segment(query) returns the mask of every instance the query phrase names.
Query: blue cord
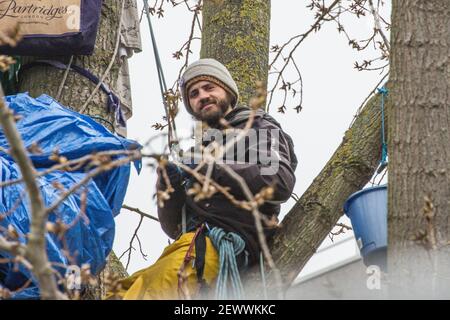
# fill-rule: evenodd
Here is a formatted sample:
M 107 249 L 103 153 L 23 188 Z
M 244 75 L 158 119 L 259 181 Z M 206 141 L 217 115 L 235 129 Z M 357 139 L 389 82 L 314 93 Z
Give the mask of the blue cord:
M 381 116 L 382 124 L 381 122 L 382 142 L 382 155 L 380 165 L 380 167 L 385 167 L 387 163 L 387 154 L 388 152 L 387 145 L 385 137 L 385 121 L 384 110 L 385 98 L 388 94 L 388 89 L 384 87 L 380 88 L 378 88 L 378 93 L 382 94 L 381 95 Z

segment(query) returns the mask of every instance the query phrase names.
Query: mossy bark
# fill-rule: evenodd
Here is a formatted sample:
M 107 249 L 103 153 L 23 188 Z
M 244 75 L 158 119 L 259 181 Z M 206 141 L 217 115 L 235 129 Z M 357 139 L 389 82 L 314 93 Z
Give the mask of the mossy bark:
M 250 98 L 255 95 L 256 81 L 261 81 L 267 87 L 269 48 L 270 14 L 270 0 L 205 0 L 203 7 L 203 19 L 201 53 L 201 58 L 214 58 L 226 65 L 237 84 L 240 92 L 240 104 L 248 105 Z
M 106 69 L 112 57 L 116 43 L 122 1 L 106 0 L 103 3 L 99 28 L 96 41 L 95 50 L 92 56 L 74 56 L 73 63 L 82 67 L 88 70 L 100 78 Z M 22 73 L 19 86 L 20 93 L 28 91 L 32 96 L 36 97 L 42 94 L 47 94 L 55 98 L 64 75 L 64 71 L 56 69 L 52 67 L 34 67 Z M 71 109 L 79 111 L 96 86 L 91 81 L 76 73 L 70 72 L 68 76 L 59 102 Z M 94 118 L 94 119 L 112 131 L 113 129 L 112 125 L 114 117 L 112 113 L 108 112 L 106 107 L 107 97 L 100 89 L 84 113 Z M 107 270 L 114 270 L 115 273 L 125 277 L 127 273 L 113 252 L 108 259 Z M 96 288 L 90 288 L 83 298 L 101 299 L 101 293 L 105 291 L 102 285 L 103 273 L 97 277 L 101 285 Z M 118 57 L 117 60 L 105 81 L 110 87 L 114 87 L 118 75 L 120 63 Z M 57 60 L 67 64 L 71 57 L 38 57 L 40 58 Z M 32 57 L 24 57 L 23 62 L 30 61 L 37 59 Z
M 300 199 L 283 219 L 281 227 L 277 232 L 271 244 L 271 249 L 274 260 L 280 271 L 286 287 L 290 285 L 319 246 L 332 229 L 343 214 L 343 205 L 346 199 L 353 193 L 359 190 L 368 183 L 379 163 L 381 156 L 381 141 L 380 137 L 381 123 L 380 96 L 376 95 L 368 101 L 366 105 L 361 111 L 351 128 L 346 132 L 342 142 L 331 158 Z
M 450 250 L 449 244 L 450 216 L 450 41 L 450 2 L 446 0 L 393 0 L 392 5 L 391 55 L 391 71 L 392 89 L 390 93 L 388 146 L 389 150 L 388 231 L 388 254 L 389 292 L 392 298 L 449 298 L 450 272 Z M 428 211 L 428 222 L 425 216 Z

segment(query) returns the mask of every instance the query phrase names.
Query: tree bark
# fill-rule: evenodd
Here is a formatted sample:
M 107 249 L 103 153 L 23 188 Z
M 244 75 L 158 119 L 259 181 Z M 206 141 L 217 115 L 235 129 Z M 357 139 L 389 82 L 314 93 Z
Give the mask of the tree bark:
M 203 18 L 201 52 L 201 58 L 214 58 L 226 65 L 237 84 L 240 92 L 240 103 L 247 106 L 251 98 L 255 95 L 256 81 L 260 81 L 267 87 L 269 48 L 270 14 L 270 0 L 205 0 L 203 7 Z
M 100 22 L 93 56 L 73 56 L 73 63 L 87 69 L 100 79 L 113 56 L 121 14 L 122 1 L 104 0 L 102 8 Z M 22 73 L 19 86 L 20 93 L 28 91 L 34 98 L 44 93 L 55 98 L 64 75 L 64 71 L 49 67 L 39 67 L 32 68 Z M 77 73 L 69 72 L 59 103 L 78 112 L 96 86 L 92 82 Z M 87 108 L 85 113 L 113 132 L 114 114 L 107 111 L 107 95 L 99 90 Z M 112 251 L 105 269 L 125 277 L 127 273 Z M 111 88 L 115 87 L 121 61 L 116 56 L 116 62 L 104 82 Z M 88 289 L 83 298 L 100 298 L 104 290 L 102 283 L 106 275 L 102 274 L 97 277 L 101 286 Z M 71 57 L 41 57 L 48 59 L 59 60 L 67 65 Z M 24 57 L 23 62 L 35 60 L 33 57 Z
M 393 0 L 392 6 L 391 57 L 391 71 L 392 89 L 390 94 L 388 146 L 389 150 L 388 231 L 388 251 L 389 291 L 392 297 L 415 298 L 449 298 L 450 271 L 450 251 L 448 246 L 450 225 L 450 41 L 450 2 L 446 0 Z
M 102 76 L 112 57 L 115 47 L 120 15 L 122 1 L 104 0 L 102 7 L 100 22 L 94 52 L 92 56 L 73 56 L 73 63 L 82 67 L 88 70 L 99 78 Z M 19 85 L 20 92 L 28 91 L 30 95 L 36 97 L 42 94 L 46 94 L 56 98 L 58 90 L 63 78 L 64 71 L 51 67 L 43 67 L 39 66 L 27 70 L 22 73 Z M 79 111 L 96 86 L 90 80 L 74 72 L 69 72 L 59 103 L 73 110 Z M 112 124 L 114 120 L 114 115 L 106 110 L 107 100 L 107 96 L 99 89 L 84 113 L 90 116 L 113 132 Z M 105 81 L 110 88 L 114 88 L 118 75 L 120 63 L 120 59 L 116 56 L 116 61 Z M 58 57 L 38 57 L 41 58 L 57 60 L 68 64 L 71 56 L 60 56 Z M 23 63 L 37 59 L 32 57 L 23 57 Z

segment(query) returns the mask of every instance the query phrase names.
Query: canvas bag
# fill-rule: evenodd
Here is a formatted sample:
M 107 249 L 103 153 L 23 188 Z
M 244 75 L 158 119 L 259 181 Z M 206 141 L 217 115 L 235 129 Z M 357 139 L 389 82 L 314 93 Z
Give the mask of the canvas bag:
M 93 53 L 102 4 L 102 0 L 2 0 L 0 4 L 0 32 L 18 23 L 23 38 L 15 48 L 0 46 L 0 54 L 38 56 L 77 55 L 89 55 Z

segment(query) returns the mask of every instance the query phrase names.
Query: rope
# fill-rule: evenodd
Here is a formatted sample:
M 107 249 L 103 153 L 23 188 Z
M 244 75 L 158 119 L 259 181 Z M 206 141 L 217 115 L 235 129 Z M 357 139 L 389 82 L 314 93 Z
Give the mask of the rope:
M 71 67 L 73 60 L 74 56 L 72 54 L 69 61 L 69 62 L 63 76 L 63 78 L 60 84 L 56 97 L 56 101 L 60 101 L 61 95 Z
M 260 271 L 263 285 L 264 295 L 264 299 L 266 300 L 268 299 L 267 288 L 266 280 L 265 276 L 264 259 L 262 251 L 260 254 Z
M 244 299 L 244 290 L 242 282 L 240 278 L 239 271 L 236 260 L 236 256 L 243 252 L 245 248 L 245 242 L 238 234 L 231 232 L 227 233 L 221 228 L 214 227 L 210 230 L 208 235 L 216 249 L 219 251 L 219 256 L 220 266 L 217 280 L 216 291 L 216 299 L 224 300 L 229 298 L 236 299 Z M 229 281 L 231 284 L 231 289 L 228 288 Z
M 384 168 L 386 167 L 387 163 L 387 154 L 388 152 L 387 145 L 385 137 L 385 117 L 384 113 L 385 97 L 386 97 L 388 93 L 388 89 L 384 87 L 377 89 L 379 94 L 381 94 L 381 118 L 382 122 L 381 125 L 382 155 L 379 167 L 377 171 L 377 173 L 381 173 Z
M 168 125 L 168 142 L 169 150 L 172 155 L 175 159 L 179 161 L 180 149 L 177 136 L 176 129 L 175 121 L 172 121 L 169 109 L 165 95 L 167 91 L 168 92 L 162 65 L 159 54 L 157 44 L 152 25 L 151 20 L 149 7 L 148 0 L 144 0 L 144 10 L 147 17 L 154 53 L 160 88 L 161 95 Z M 186 233 L 186 215 L 185 204 L 182 209 L 182 234 Z
M 144 8 L 147 18 L 149 26 L 152 43 L 154 53 L 160 88 L 161 95 L 165 111 L 166 116 L 168 123 L 168 128 L 169 134 L 168 133 L 169 144 L 169 148 L 171 152 L 174 144 L 178 145 L 178 139 L 177 139 L 175 122 L 171 121 L 169 109 L 165 96 L 167 90 L 168 92 L 162 65 L 160 58 L 156 40 L 153 29 L 151 21 L 148 0 L 144 0 Z
M 112 122 L 107 120 L 100 116 L 90 115 L 89 117 L 95 120 L 97 120 L 102 121 L 106 123 L 112 128 L 112 132 L 115 133 L 116 133 L 116 131 L 113 123 Z

